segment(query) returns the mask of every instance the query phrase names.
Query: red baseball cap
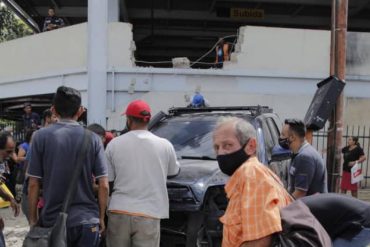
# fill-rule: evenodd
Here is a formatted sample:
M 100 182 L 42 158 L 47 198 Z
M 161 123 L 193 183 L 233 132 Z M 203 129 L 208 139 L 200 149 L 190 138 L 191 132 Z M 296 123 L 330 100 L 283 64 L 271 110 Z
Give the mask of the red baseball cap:
M 126 111 L 121 115 L 125 115 L 134 117 L 141 118 L 147 121 L 149 121 L 151 117 L 151 110 L 149 106 L 145 101 L 141 100 L 134 100 L 127 106 Z

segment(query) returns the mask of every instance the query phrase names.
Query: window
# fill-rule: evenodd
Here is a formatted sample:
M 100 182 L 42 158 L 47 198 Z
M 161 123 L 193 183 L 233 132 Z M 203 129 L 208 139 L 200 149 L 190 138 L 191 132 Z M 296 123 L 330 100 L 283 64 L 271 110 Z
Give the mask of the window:
M 212 136 L 212 132 L 216 124 L 216 119 L 215 117 L 212 121 L 205 120 L 187 119 L 183 119 L 163 121 L 154 127 L 151 131 L 155 134 L 161 137 L 168 139 L 173 145 L 177 153 L 178 157 L 186 156 L 195 157 L 209 157 L 215 159 L 216 157 L 215 153 L 213 149 Z
M 273 149 L 274 143 L 268 126 L 266 123 L 266 119 L 262 116 L 261 116 L 257 118 L 257 122 L 258 121 L 262 131 L 263 135 L 263 144 L 259 139 L 259 145 L 263 145 L 264 146 L 259 148 L 264 148 L 265 155 L 265 159 L 268 161 L 271 157 L 272 147 Z M 258 129 L 257 130 L 258 132 Z
M 270 132 L 274 145 L 277 145 L 278 143 L 278 139 L 280 135 L 280 132 L 276 124 L 276 123 L 273 118 L 269 117 L 270 118 L 266 118 L 266 122 L 270 131 Z

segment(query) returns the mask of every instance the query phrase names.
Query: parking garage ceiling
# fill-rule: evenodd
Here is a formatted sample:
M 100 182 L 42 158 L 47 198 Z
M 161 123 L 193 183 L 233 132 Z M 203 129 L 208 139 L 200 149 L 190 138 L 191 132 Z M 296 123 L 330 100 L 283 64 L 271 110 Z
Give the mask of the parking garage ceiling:
M 187 57 L 193 62 L 211 49 L 220 37 L 236 35 L 240 26 L 251 25 L 329 30 L 331 23 L 331 6 L 332 0 L 185 0 L 120 0 L 120 21 L 131 22 L 133 26 L 134 39 L 137 48 L 135 56 L 137 60 L 152 61 L 167 61 L 175 57 Z M 55 7 L 57 15 L 63 18 L 67 24 L 71 25 L 87 21 L 87 0 L 13 0 L 41 27 L 49 6 Z M 370 0 L 349 1 L 349 19 L 348 26 L 350 31 L 370 31 Z M 201 61 L 205 62 L 213 62 L 215 54 L 212 52 Z M 161 64 L 157 66 L 171 66 L 171 64 Z M 228 42 L 234 42 L 233 38 L 229 38 Z

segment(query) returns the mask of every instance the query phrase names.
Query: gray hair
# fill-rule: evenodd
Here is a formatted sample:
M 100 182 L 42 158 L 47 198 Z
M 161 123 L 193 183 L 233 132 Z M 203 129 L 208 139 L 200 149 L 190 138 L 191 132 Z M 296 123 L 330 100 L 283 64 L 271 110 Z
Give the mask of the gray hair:
M 235 135 L 239 142 L 241 146 L 245 145 L 250 138 L 252 138 L 256 139 L 256 131 L 254 127 L 248 122 L 242 118 L 227 116 L 225 117 L 220 117 L 217 122 L 215 129 L 216 130 L 221 127 L 225 125 L 231 124 L 234 126 L 235 134 Z

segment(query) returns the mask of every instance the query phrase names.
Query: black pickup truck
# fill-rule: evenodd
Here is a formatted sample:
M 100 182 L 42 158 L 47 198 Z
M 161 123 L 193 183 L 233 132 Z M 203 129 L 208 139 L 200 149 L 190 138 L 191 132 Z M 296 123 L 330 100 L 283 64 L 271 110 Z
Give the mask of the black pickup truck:
M 167 184 L 170 203 L 170 218 L 161 222 L 161 247 L 207 247 L 221 247 L 222 226 L 218 218 L 224 214 L 227 204 L 227 200 L 224 190 L 224 186 L 228 179 L 227 175 L 223 174 L 219 169 L 212 143 L 212 132 L 220 116 L 233 116 L 243 118 L 249 122 L 256 128 L 258 143 L 258 159 L 277 173 L 286 185 L 287 179 L 287 168 L 288 162 L 284 161 L 278 162 L 271 162 L 273 148 L 277 145 L 282 125 L 278 117 L 270 108 L 262 106 L 239 106 L 237 107 L 176 108 L 171 108 L 168 114 L 160 113 L 155 116 L 150 125 L 150 129 L 154 134 L 167 139 L 174 145 L 181 167 L 181 173 L 176 177 L 168 180 Z

